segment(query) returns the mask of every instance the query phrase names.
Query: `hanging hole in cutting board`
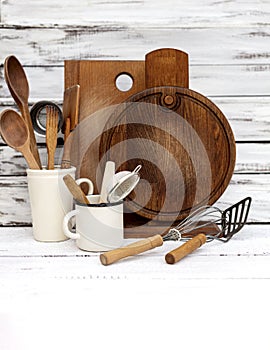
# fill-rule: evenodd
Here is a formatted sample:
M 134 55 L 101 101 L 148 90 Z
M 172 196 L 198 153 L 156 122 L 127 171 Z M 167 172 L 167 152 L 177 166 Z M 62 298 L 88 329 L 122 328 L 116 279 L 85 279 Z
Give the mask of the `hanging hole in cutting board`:
M 127 73 L 122 73 L 118 75 L 115 80 L 115 84 L 118 90 L 123 92 L 127 92 L 128 91 L 132 88 L 133 84 L 133 79 L 131 75 Z

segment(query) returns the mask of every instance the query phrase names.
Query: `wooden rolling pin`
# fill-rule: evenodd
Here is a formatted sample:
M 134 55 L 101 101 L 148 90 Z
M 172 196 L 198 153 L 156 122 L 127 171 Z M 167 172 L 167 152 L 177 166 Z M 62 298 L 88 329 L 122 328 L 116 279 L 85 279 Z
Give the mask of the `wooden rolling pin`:
M 100 256 L 100 260 L 103 265 L 109 265 L 123 258 L 130 256 L 136 255 L 143 252 L 163 245 L 163 239 L 161 235 L 155 235 L 155 236 L 143 239 L 138 242 L 133 243 L 126 246 L 122 248 L 115 249 L 111 251 L 103 253 Z
M 179 247 L 166 254 L 165 259 L 168 264 L 173 264 L 179 261 L 186 256 L 203 245 L 206 241 L 206 235 L 204 234 L 199 234 Z

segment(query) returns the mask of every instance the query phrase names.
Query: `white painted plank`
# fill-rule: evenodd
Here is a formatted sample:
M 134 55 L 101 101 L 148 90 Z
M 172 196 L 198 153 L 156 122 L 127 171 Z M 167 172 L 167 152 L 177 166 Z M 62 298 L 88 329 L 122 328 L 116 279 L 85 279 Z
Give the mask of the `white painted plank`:
M 22 177 L 6 178 L 2 177 L 4 178 L 0 178 L 1 197 L 0 198 L 0 225 L 6 225 L 9 221 L 11 225 L 28 225 L 31 221 L 31 215 L 29 202 L 29 198 L 27 188 L 27 182 L 26 177 Z
M 270 98 L 258 96 L 258 97 L 240 97 L 225 98 L 213 97 L 211 99 L 222 111 L 229 121 L 237 141 L 253 141 L 257 140 L 262 141 L 269 141 L 270 121 L 270 117 L 269 108 Z
M 158 254 L 154 251 L 143 254 L 121 261 L 105 268 L 99 261 L 99 254 L 81 257 L 29 257 L 25 258 L 21 257 L 2 257 L 0 271 L 1 279 L 7 282 L 11 280 L 19 284 L 22 278 L 28 283 L 31 279 L 38 282 L 42 279 L 47 280 L 66 280 L 70 279 L 83 280 L 96 280 L 101 279 L 108 280 L 119 279 L 124 280 L 163 279 L 164 281 L 172 279 L 180 280 L 191 279 L 256 279 L 270 279 L 270 273 L 268 268 L 270 261 L 270 256 L 266 255 L 254 256 L 205 256 L 194 253 L 173 266 L 165 263 L 164 258 L 164 254 Z M 167 246 L 166 253 L 171 249 Z
M 214 97 L 210 96 L 210 98 L 221 110 L 228 119 L 232 128 L 236 141 L 270 141 L 270 115 L 269 110 L 270 96 L 263 97 L 259 96 L 253 97 Z M 14 105 L 12 100 L 10 99 L 8 105 L 7 103 L 0 105 L 0 112 L 7 108 L 17 108 Z M 57 101 L 52 99 L 48 100 L 58 103 L 61 108 L 62 100 Z M 44 142 L 44 138 L 40 137 L 37 137 L 38 142 Z M 40 96 L 39 102 L 45 96 Z
M 248 221 L 257 223 L 264 222 L 270 222 L 269 210 L 270 204 L 270 178 L 268 174 L 235 174 L 232 178 L 231 183 L 222 196 L 215 204 L 223 210 L 247 196 L 251 196 L 253 199 Z M 0 177 L 0 189 L 1 193 L 0 202 L 0 226 L 21 225 L 27 225 L 31 224 L 31 217 L 27 187 L 26 177 L 17 177 L 9 176 L 7 177 Z
M 263 174 L 258 175 L 244 174 L 234 174 L 229 186 L 227 188 L 224 193 L 221 197 L 215 204 L 223 210 L 228 207 L 246 197 L 249 196 L 252 198 L 252 202 L 249 216 L 248 221 L 253 222 L 269 222 L 270 220 L 269 210 L 270 206 L 269 200 L 270 198 L 270 179 L 269 175 Z
M 254 143 L 246 144 L 241 143 L 236 145 L 236 160 L 235 173 L 270 173 L 270 144 L 266 143 L 260 144 L 252 144 Z
M 237 153 L 235 169 L 235 173 L 270 173 L 270 162 L 269 158 L 270 150 L 270 143 L 241 143 L 236 146 Z M 16 176 L 20 176 L 25 175 L 25 170 L 27 166 L 26 162 L 20 153 L 7 146 L 0 146 L 0 172 L 1 176 L 5 176 L 9 175 Z M 39 147 L 39 152 L 42 164 L 46 166 L 47 158 L 47 151 L 44 145 Z M 55 164 L 61 164 L 62 151 L 62 147 L 59 146 L 56 151 L 55 158 Z M 44 138 L 39 137 L 39 141 L 45 142 Z
M 247 96 L 265 95 L 269 96 L 270 86 L 270 64 L 264 64 L 262 65 L 190 65 L 190 89 L 197 91 L 206 96 L 216 97 L 225 96 Z M 39 67 L 31 67 L 25 66 L 25 71 L 29 82 L 30 90 L 30 95 L 29 102 L 33 103 L 39 100 L 63 101 L 64 77 L 64 68 L 51 66 Z M 3 68 L 0 68 L 0 104 L 11 103 L 12 99 L 3 77 Z M 61 65 L 64 63 L 61 60 Z
M 99 257 L 99 253 L 88 252 L 78 249 L 74 240 L 68 240 L 63 242 L 51 243 L 46 243 L 35 241 L 32 232 L 32 228 L 28 227 L 0 227 L 0 257 L 18 258 L 41 257 L 47 258 L 54 257 L 79 257 L 77 258 L 92 257 L 94 261 Z M 192 254 L 190 260 L 194 257 L 203 256 L 216 257 L 231 256 L 270 256 L 270 225 L 247 225 L 227 243 L 223 243 L 215 241 L 209 242 Z M 181 245 L 181 242 L 166 241 L 163 246 L 141 254 L 140 256 L 128 258 L 129 260 L 140 261 L 144 259 L 164 257 L 167 252 Z M 138 239 L 124 239 L 123 246 L 133 242 L 138 241 Z
M 25 175 L 26 173 L 27 164 L 21 153 L 16 151 L 8 146 L 0 146 L 0 172 L 1 176 L 7 175 L 18 176 Z M 39 153 L 42 165 L 46 166 L 47 162 L 47 150 L 45 146 L 39 146 Z M 62 147 L 58 146 L 56 150 L 55 157 L 55 164 L 61 164 L 62 155 L 63 151 Z M 43 137 L 43 142 L 45 142 L 44 139 Z
M 212 98 L 228 96 L 246 96 L 250 97 L 258 95 L 264 102 L 263 95 L 269 96 L 270 86 L 270 64 L 264 65 L 235 65 L 231 66 L 221 65 L 203 65 L 201 66 L 195 65 L 190 66 L 190 89 L 194 90 L 204 95 Z M 63 98 L 64 82 L 64 71 L 63 67 L 30 67 L 26 66 L 25 71 L 29 81 L 30 91 L 29 103 L 34 103 L 41 100 L 49 100 L 62 102 Z M 3 68 L 0 68 L 0 103 L 4 105 L 13 103 L 12 99 L 3 77 Z
M 264 64 L 268 62 L 269 56 L 268 48 L 270 44 L 270 30 L 268 26 L 261 27 L 209 28 L 165 28 L 161 29 L 157 28 L 150 29 L 146 28 L 122 26 L 118 24 L 114 25 L 102 23 L 98 25 L 83 27 L 73 27 L 69 26 L 63 27 L 19 28 L 15 26 L 0 28 L 0 60 L 12 53 L 18 56 L 24 65 L 59 65 L 65 59 L 93 59 L 97 58 L 112 59 L 130 59 L 137 60 L 144 59 L 145 53 L 161 47 L 174 47 L 186 51 L 189 55 L 191 64 L 241 64 L 245 63 L 256 64 Z
M 53 25 L 57 24 L 86 25 L 105 22 L 120 23 L 127 25 L 131 23 L 136 26 L 161 27 L 202 27 L 242 26 L 247 24 L 259 26 L 269 21 L 270 6 L 267 0 L 262 1 L 258 0 L 254 1 L 219 1 L 215 2 L 208 0 L 202 2 L 198 0 L 191 0 L 187 2 L 174 0 L 163 1 L 147 0 L 142 1 L 126 0 L 116 0 L 98 1 L 80 0 L 78 3 L 71 0 L 58 1 L 48 0 L 45 2 L 41 0 L 29 0 L 21 2 L 15 0 L 3 1 L 3 10 L 2 21 L 7 24 L 32 25 Z

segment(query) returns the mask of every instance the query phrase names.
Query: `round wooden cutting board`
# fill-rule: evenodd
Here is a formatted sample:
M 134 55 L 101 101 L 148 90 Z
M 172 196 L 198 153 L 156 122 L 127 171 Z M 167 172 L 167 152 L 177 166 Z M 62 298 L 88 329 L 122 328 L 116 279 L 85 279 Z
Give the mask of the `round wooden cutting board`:
M 199 93 L 186 88 L 167 86 L 148 89 L 134 95 L 117 109 L 110 119 L 101 138 L 100 147 L 100 158 L 116 161 L 117 170 L 133 170 L 138 164 L 142 164 L 141 175 L 141 180 L 133 193 L 128 197 L 127 206 L 130 210 L 147 219 L 163 221 L 171 221 L 180 220 L 187 216 L 191 209 L 207 203 L 211 205 L 220 197 L 226 188 L 233 173 L 235 162 L 235 142 L 232 130 L 226 118 L 214 103 Z

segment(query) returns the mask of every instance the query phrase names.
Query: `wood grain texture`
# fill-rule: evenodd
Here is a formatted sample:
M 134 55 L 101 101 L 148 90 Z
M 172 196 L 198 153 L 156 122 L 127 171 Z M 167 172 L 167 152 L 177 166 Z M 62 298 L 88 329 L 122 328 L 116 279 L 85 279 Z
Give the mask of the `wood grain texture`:
M 144 89 L 145 84 L 144 73 L 145 75 L 144 68 L 145 66 L 144 61 L 108 61 L 85 60 L 81 61 L 65 61 L 65 89 L 70 88 L 72 85 L 79 84 L 81 88 L 80 105 L 80 114 L 79 119 L 82 120 L 96 111 L 111 105 L 118 104 L 122 102 L 130 96 Z M 115 82 L 118 76 L 127 72 L 132 78 L 133 84 L 130 90 L 126 91 L 120 91 L 117 87 Z
M 72 27 L 68 26 L 60 27 L 28 27 L 26 32 L 24 27 L 10 26 L 1 26 L 0 31 L 0 60 L 11 54 L 15 54 L 24 65 L 58 65 L 65 60 L 92 59 L 142 60 L 146 53 L 155 49 L 165 47 L 181 49 L 189 54 L 191 64 L 256 64 L 268 64 L 269 53 L 267 49 L 270 43 L 270 29 L 267 25 L 262 28 L 250 26 L 245 27 L 199 28 L 162 28 L 144 28 L 122 25 L 121 23 L 113 24 L 100 22 L 95 25 L 90 24 L 85 27 Z
M 261 222 L 270 223 L 269 217 L 270 197 L 270 180 L 268 174 L 235 174 L 232 178 L 230 185 L 216 204 L 223 210 L 230 206 L 232 203 L 237 202 L 246 196 L 251 196 L 253 200 L 249 216 L 249 222 L 259 223 Z M 30 210 L 27 187 L 27 182 L 25 177 L 7 176 L 0 177 L 0 188 L 1 192 L 0 203 L 0 226 L 31 225 Z
M 22 62 L 30 82 L 30 104 L 45 99 L 62 104 L 64 85 L 64 60 L 91 59 L 142 60 L 146 52 L 162 47 L 174 47 L 186 51 L 190 58 L 190 88 L 210 98 L 228 118 L 237 140 L 237 163 L 231 183 L 218 203 L 223 209 L 247 195 L 253 196 L 250 220 L 257 224 L 249 224 L 227 244 L 212 242 L 184 259 L 181 263 L 169 266 L 164 261 L 165 253 L 179 246 L 179 242 L 167 242 L 163 246 L 107 267 L 102 266 L 97 254 L 78 250 L 73 240 L 57 243 L 43 244 L 33 240 L 30 215 L 25 172 L 26 164 L 19 154 L 0 142 L 0 281 L 1 309 L 8 317 L 3 329 L 17 319 L 8 315 L 14 310 L 17 314 L 22 307 L 22 315 L 30 315 L 24 323 L 17 321 L 18 331 L 3 332 L 5 348 L 5 336 L 11 342 L 16 339 L 20 348 L 24 345 L 19 336 L 25 328 L 22 339 L 37 340 L 34 350 L 42 337 L 42 329 L 46 329 L 48 334 L 59 334 L 61 348 L 74 348 L 70 335 L 64 338 L 57 331 L 59 324 L 70 326 L 72 307 L 67 309 L 72 295 L 81 295 L 76 302 L 76 317 L 81 310 L 81 319 L 85 317 L 87 304 L 95 327 L 98 319 L 104 325 L 104 318 L 98 303 L 89 303 L 89 294 L 93 300 L 100 300 L 107 314 L 120 315 L 122 322 L 115 322 L 115 328 L 110 328 L 111 334 L 117 334 L 120 325 L 123 334 L 135 329 L 139 320 L 146 337 L 160 328 L 160 319 L 168 319 L 168 309 L 185 316 L 182 329 L 181 346 L 189 348 L 191 338 L 193 347 L 215 349 L 220 342 L 221 333 L 219 324 L 213 321 L 218 313 L 230 327 L 230 337 L 221 338 L 224 349 L 266 348 L 269 341 L 267 323 L 263 322 L 255 328 L 250 320 L 261 320 L 269 313 L 270 261 L 269 181 L 270 123 L 269 114 L 270 68 L 269 59 L 270 29 L 269 24 L 270 4 L 268 0 L 215 1 L 137 0 L 62 0 L 58 2 L 54 0 L 0 0 L 0 110 L 14 106 L 4 82 L 2 65 L 6 56 L 14 53 Z M 173 348 L 179 341 L 179 333 L 165 334 L 160 337 L 149 337 L 149 347 Z M 198 325 L 211 324 L 211 335 L 205 340 L 205 327 L 197 327 L 194 339 L 194 316 L 190 311 L 190 305 L 195 305 Z M 44 328 L 31 315 L 31 307 L 40 316 L 40 308 L 48 306 L 48 318 L 42 317 Z M 39 149 L 44 164 L 46 160 L 45 140 L 38 136 Z M 49 337 L 41 344 L 48 349 L 55 345 L 58 337 Z M 64 313 L 55 314 L 53 322 L 49 311 L 54 304 L 57 311 L 62 304 Z M 78 338 L 74 325 L 74 343 L 77 348 L 84 336 Z M 123 319 L 121 311 L 128 304 L 130 309 L 129 315 Z M 134 348 L 141 348 L 140 339 L 135 339 Z M 148 311 L 147 318 L 141 314 L 144 305 Z M 165 307 L 157 308 L 161 301 L 167 300 Z M 99 309 L 95 318 L 92 307 Z M 112 337 L 107 337 L 110 348 Z M 130 238 L 125 244 L 135 242 Z M 32 332 L 35 326 L 40 332 Z M 87 330 L 85 341 L 89 340 Z M 231 318 L 232 307 L 235 314 Z
M 270 163 L 269 159 L 270 149 L 270 143 L 240 143 L 236 145 L 236 158 L 235 173 L 258 173 L 256 174 L 265 173 L 270 173 Z M 26 163 L 20 153 L 7 146 L 1 145 L 0 148 L 0 172 L 1 176 L 5 176 L 9 175 L 16 176 L 25 176 Z M 39 151 L 42 163 L 44 166 L 46 163 L 47 157 L 45 145 L 39 147 Z M 56 151 L 55 160 L 55 164 L 60 164 L 62 159 L 63 149 L 59 146 Z
M 235 97 L 233 98 L 258 96 L 264 100 L 268 95 L 270 88 L 270 64 L 252 65 L 216 65 L 212 64 L 206 65 L 193 65 L 191 64 L 189 68 L 190 82 L 190 89 L 194 90 L 212 98 L 219 97 Z M 25 70 L 29 79 L 30 89 L 30 96 L 29 100 L 31 104 L 41 100 L 51 100 L 55 102 L 63 102 L 64 81 L 64 72 L 63 63 L 61 60 L 61 66 L 57 67 L 53 66 L 26 66 Z M 3 71 L 0 66 L 0 104 L 4 105 L 6 104 L 10 105 L 12 101 L 10 94 L 3 79 Z
M 198 235 L 194 237 L 189 241 L 186 242 L 182 245 L 181 246 L 174 249 L 168 253 L 166 254 L 165 259 L 168 264 L 173 264 L 181 260 L 188 255 L 199 248 L 204 244 L 206 243 L 206 236 L 203 234 L 198 234 Z
M 211 101 L 215 103 L 218 106 L 228 119 L 232 128 L 237 141 L 270 141 L 270 132 L 269 124 L 270 120 L 269 111 L 270 96 L 242 96 L 220 97 L 214 97 L 210 96 Z M 8 102 L 5 98 L 6 102 L 0 106 L 0 111 L 4 110 L 7 106 L 16 109 L 12 101 Z M 37 142 L 44 142 L 44 137 L 37 136 Z M 61 104 L 61 100 L 54 102 Z
M 146 54 L 145 59 L 145 87 L 146 89 L 159 86 L 177 86 L 185 88 L 189 88 L 189 73 L 188 54 L 182 51 L 174 49 L 159 49 L 153 51 Z
M 145 253 L 128 259 L 118 264 L 114 264 L 108 269 L 101 265 L 99 259 L 99 253 L 94 253 L 82 251 L 77 248 L 73 240 L 69 240 L 64 242 L 43 244 L 33 240 L 32 228 L 0 228 L 0 246 L 6 248 L 1 251 L 1 260 L 0 271 L 2 278 L 15 281 L 19 274 L 24 274 L 25 278 L 33 278 L 34 274 L 37 278 L 56 279 L 75 278 L 77 282 L 84 277 L 90 279 L 119 277 L 126 279 L 162 278 L 163 281 L 170 278 L 187 279 L 206 278 L 210 279 L 247 278 L 269 278 L 269 270 L 262 267 L 267 265 L 270 261 L 269 250 L 269 232 L 264 231 L 265 225 L 248 225 L 227 244 L 216 242 L 206 243 L 204 247 L 186 259 L 180 264 L 175 265 L 175 269 L 171 270 L 163 260 L 165 253 L 178 246 L 180 242 L 167 242 L 162 246 Z M 128 245 L 136 240 L 125 240 Z M 90 265 L 92 269 L 88 270 Z
M 255 25 L 259 26 L 268 22 L 270 10 L 269 2 L 257 0 L 253 1 L 230 2 L 223 0 L 215 2 L 208 0 L 202 2 L 198 0 L 192 0 L 187 3 L 180 1 L 170 0 L 165 3 L 161 1 L 149 0 L 142 1 L 126 0 L 117 0 L 119 1 L 107 0 L 101 2 L 97 0 L 92 1 L 82 0 L 78 3 L 68 0 L 63 1 L 56 3 L 52 0 L 47 0 L 45 3 L 41 0 L 27 0 L 22 3 L 15 0 L 2 1 L 2 22 L 6 24 L 31 25 L 55 25 L 55 23 L 62 25 L 73 25 L 73 26 L 94 24 L 102 22 L 123 23 L 121 24 L 130 25 L 165 28 L 169 27 L 173 28 L 180 27 L 190 28 L 195 27 L 201 28 L 208 27 L 221 27 L 226 26 L 231 27 L 236 26 Z M 50 9 L 50 16 L 43 15 Z M 31 11 L 27 11 L 30 7 Z
M 53 257 L 72 257 L 76 258 L 91 257 L 95 259 L 98 266 L 99 253 L 90 252 L 79 250 L 76 246 L 74 240 L 67 240 L 60 243 L 50 243 L 46 244 L 33 240 L 32 227 L 0 227 L 0 244 L 1 248 L 0 256 L 10 258 L 35 258 L 42 257 L 46 258 Z M 239 255 L 240 256 L 270 256 L 269 230 L 265 229 L 267 225 L 246 225 L 240 233 L 234 236 L 228 244 L 224 244 L 214 241 L 204 246 L 202 250 L 197 250 L 196 255 L 213 257 L 218 256 L 226 256 L 230 257 Z M 164 256 L 164 253 L 180 245 L 180 242 L 167 241 L 163 246 L 153 251 L 145 253 L 148 259 Z M 137 239 L 125 239 L 125 245 L 140 241 Z M 133 259 L 137 259 L 138 264 L 142 263 L 142 257 L 138 256 Z M 134 264 L 131 258 L 130 262 L 126 261 L 131 269 Z M 155 261 L 156 264 L 165 265 L 162 261 Z M 80 269 L 76 272 L 80 275 Z M 109 273 L 114 270 L 108 270 Z M 5 271 L 8 275 L 8 270 Z M 195 258 L 193 256 L 191 260 Z M 89 264 L 88 271 L 89 273 Z
M 268 183 L 262 180 L 263 173 L 269 173 L 269 143 L 270 138 L 269 117 L 270 90 L 269 47 L 270 39 L 268 23 L 270 3 L 264 0 L 229 2 L 222 0 L 217 2 L 193 0 L 185 3 L 173 0 L 166 3 L 159 1 L 147 0 L 142 2 L 118 0 L 92 1 L 83 0 L 76 4 L 70 0 L 63 0 L 60 4 L 50 0 L 45 3 L 40 0 L 27 0 L 23 2 L 13 0 L 1 1 L 0 28 L 0 61 L 10 54 L 16 54 L 23 64 L 30 82 L 30 103 L 45 99 L 62 103 L 64 84 L 64 59 L 95 59 L 140 60 L 144 58 L 145 53 L 160 47 L 175 47 L 188 52 L 190 59 L 190 88 L 207 96 L 218 106 L 229 120 L 237 140 L 245 143 L 237 144 L 237 161 L 235 171 L 243 177 L 239 185 L 240 191 L 232 191 L 232 198 L 250 191 L 257 193 L 255 204 L 257 217 L 252 214 L 255 221 L 268 221 L 264 205 L 269 205 L 265 199 L 264 188 L 268 189 Z M 17 189 L 16 182 L 20 183 L 26 179 L 11 177 L 24 174 L 26 164 L 21 156 L 1 143 L 0 150 L 0 172 L 1 180 L 6 181 L 6 176 L 13 178 L 13 184 L 2 193 L 11 195 L 7 202 L 11 216 L 17 222 L 24 223 L 24 209 L 13 204 Z M 0 66 L 0 110 L 14 106 L 3 80 L 3 67 Z M 43 144 L 39 151 L 45 162 L 45 150 Z M 237 183 L 232 183 L 227 190 L 238 189 Z M 267 142 L 262 144 L 250 144 L 250 140 Z M 254 181 L 253 173 L 258 174 L 258 183 Z M 23 187 L 23 199 L 26 195 L 26 188 Z M 37 142 L 45 142 L 40 137 Z M 45 15 L 49 10 L 50 16 Z M 229 197 L 226 204 L 231 202 Z
M 203 96 L 195 93 L 189 89 L 168 87 L 156 87 L 137 94 L 128 99 L 127 105 L 116 110 L 106 126 L 108 132 L 101 138 L 100 149 L 100 157 L 106 156 L 106 160 L 113 159 L 120 170 L 133 169 L 138 164 L 142 164 L 141 177 L 146 183 L 141 182 L 137 186 L 136 198 L 127 203 L 128 208 L 140 215 L 147 218 L 162 221 L 181 219 L 188 214 L 192 205 L 202 205 L 205 201 L 212 204 L 220 197 L 228 184 L 234 168 L 235 156 L 235 149 L 234 138 L 230 127 L 226 119 L 219 109 L 210 101 Z M 82 176 L 86 177 L 89 161 L 81 167 Z M 168 106 L 165 99 L 168 95 L 172 97 L 173 103 Z M 149 192 L 149 183 L 152 188 Z M 182 208 L 179 214 L 178 207 Z

